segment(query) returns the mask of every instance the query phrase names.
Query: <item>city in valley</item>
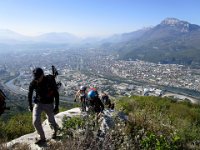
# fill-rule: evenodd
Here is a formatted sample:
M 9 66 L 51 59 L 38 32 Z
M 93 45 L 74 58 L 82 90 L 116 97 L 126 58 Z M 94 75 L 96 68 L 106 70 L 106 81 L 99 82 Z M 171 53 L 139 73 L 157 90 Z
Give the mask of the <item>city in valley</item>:
M 45 74 L 52 74 L 51 67 L 53 64 L 57 69 L 59 74 L 56 79 L 56 80 L 62 84 L 59 90 L 61 96 L 61 100 L 69 100 L 73 98 L 80 85 L 84 85 L 88 87 L 96 87 L 100 93 L 104 92 L 115 98 L 122 96 L 142 95 L 167 96 L 173 97 L 180 100 L 189 100 L 193 102 L 198 102 L 200 95 L 200 70 L 198 69 L 191 68 L 187 66 L 175 64 L 164 64 L 147 62 L 139 60 L 131 60 L 127 61 L 118 59 L 117 55 L 112 55 L 105 51 L 96 51 L 92 49 L 61 49 L 57 50 L 51 49 L 52 50 L 47 49 L 39 51 L 24 51 L 13 54 L 8 53 L 1 56 L 0 70 L 1 84 L 2 87 L 15 93 L 27 96 L 29 84 L 32 79 L 32 70 L 36 67 L 44 68 Z

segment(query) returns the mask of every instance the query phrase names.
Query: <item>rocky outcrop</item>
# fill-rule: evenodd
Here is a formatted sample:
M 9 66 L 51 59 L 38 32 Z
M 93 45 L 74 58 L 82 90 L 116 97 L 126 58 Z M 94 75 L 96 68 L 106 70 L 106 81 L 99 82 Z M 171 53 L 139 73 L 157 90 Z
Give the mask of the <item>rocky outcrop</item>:
M 39 146 L 33 143 L 35 143 L 35 137 L 36 139 L 38 135 L 37 132 L 35 132 L 33 133 L 27 134 L 11 141 L 5 144 L 4 147 L 6 147 L 8 149 L 16 149 L 14 148 L 18 146 L 16 145 L 25 145 L 31 149 L 32 150 L 39 150 L 44 148 L 45 146 L 48 147 L 48 143 L 42 147 Z M 55 116 L 56 121 L 60 128 L 62 128 L 62 123 L 63 117 L 67 117 L 80 116 L 81 114 L 81 112 L 79 108 L 74 108 L 67 111 L 59 113 L 56 115 Z M 51 129 L 48 123 L 48 120 L 45 120 L 42 125 L 47 139 L 47 141 L 51 141 L 52 130 Z
M 99 116 L 101 116 L 98 121 L 98 124 L 94 128 L 90 125 L 89 124 L 94 121 L 94 120 L 90 118 L 90 113 L 82 112 L 81 112 L 79 108 L 74 108 L 67 111 L 59 113 L 60 114 L 55 115 L 55 118 L 57 123 L 62 130 L 63 126 L 63 118 L 65 117 L 69 118 L 77 116 L 83 116 L 84 120 L 88 123 L 86 123 L 84 128 L 80 129 L 73 129 L 69 131 L 71 131 L 73 136 L 71 138 L 72 142 L 75 139 L 76 142 L 82 143 L 89 133 L 90 131 L 90 138 L 93 138 L 89 140 L 87 140 L 91 142 L 87 148 L 91 148 L 92 150 L 95 146 L 101 148 L 105 149 L 111 146 L 107 143 L 112 141 L 113 145 L 110 147 L 115 147 L 115 143 L 119 142 L 119 137 L 124 138 L 124 136 L 120 136 L 118 135 L 119 130 L 118 129 L 122 128 L 120 123 L 128 121 L 127 120 L 127 116 L 121 112 L 114 111 L 114 110 L 107 109 Z M 47 140 L 47 142 L 43 145 L 39 145 L 39 146 L 35 144 L 35 139 L 36 139 L 38 135 L 36 132 L 24 135 L 5 144 L 4 147 L 8 149 L 28 149 L 35 150 L 48 149 L 52 147 L 52 145 L 56 145 L 60 144 L 60 148 L 66 146 L 64 145 L 65 141 L 60 140 L 62 139 L 62 131 L 61 134 L 57 136 L 61 138 L 61 139 L 51 139 L 52 131 L 49 125 L 47 120 L 46 119 L 43 123 L 43 127 Z M 79 141 L 76 141 L 78 137 Z M 106 145 L 103 148 L 102 145 Z M 107 139 L 110 137 L 112 139 Z M 69 141 L 70 137 L 69 139 L 66 141 Z M 120 132 L 119 134 L 122 135 Z M 66 140 L 65 137 L 64 140 Z

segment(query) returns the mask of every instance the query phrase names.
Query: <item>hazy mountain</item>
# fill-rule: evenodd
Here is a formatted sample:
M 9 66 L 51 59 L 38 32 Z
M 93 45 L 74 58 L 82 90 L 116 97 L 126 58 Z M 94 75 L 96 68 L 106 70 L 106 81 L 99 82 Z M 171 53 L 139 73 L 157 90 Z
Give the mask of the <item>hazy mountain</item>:
M 75 43 L 80 41 L 80 38 L 77 37 L 71 34 L 64 32 L 59 32 L 61 33 L 56 32 L 52 32 L 50 33 L 42 34 L 42 35 L 35 37 L 34 36 L 34 41 L 40 42 L 55 43 Z
M 106 39 L 104 39 L 104 41 L 117 43 L 120 42 L 124 42 L 135 39 L 139 38 L 145 33 L 151 29 L 152 28 L 145 28 L 132 32 L 128 33 L 118 34 L 112 36 Z
M 137 31 L 126 34 L 121 35 L 121 39 L 117 43 L 113 44 L 114 42 L 108 46 L 111 49 L 117 50 L 121 59 L 139 59 L 156 62 L 167 63 L 193 64 L 200 63 L 200 26 L 176 19 L 177 18 L 167 18 L 159 24 L 154 27 L 140 33 L 139 35 Z
M 7 43 L 5 44 L 10 43 L 23 42 L 29 40 L 29 37 L 23 35 L 7 29 L 0 29 L 0 43 Z
M 33 37 L 25 36 L 10 30 L 0 30 L 0 43 L 3 44 L 27 44 L 42 43 L 59 44 L 64 43 L 66 44 L 78 42 L 80 41 L 80 38 L 77 37 L 71 34 L 65 32 L 55 33 L 57 32 L 48 33 Z

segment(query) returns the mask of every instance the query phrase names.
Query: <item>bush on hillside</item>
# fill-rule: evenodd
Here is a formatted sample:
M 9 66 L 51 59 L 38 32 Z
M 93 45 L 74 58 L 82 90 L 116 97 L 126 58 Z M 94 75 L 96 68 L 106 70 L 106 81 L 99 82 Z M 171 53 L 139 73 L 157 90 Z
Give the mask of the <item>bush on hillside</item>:
M 122 110 L 128 115 L 129 121 L 126 127 L 126 133 L 132 135 L 132 138 L 137 139 L 134 143 L 139 143 L 139 147 L 142 149 L 171 149 L 190 148 L 195 146 L 198 147 L 198 145 L 193 143 L 197 143 L 200 138 L 200 106 L 186 102 L 178 102 L 171 99 L 166 98 L 152 97 L 143 97 L 135 96 L 130 98 L 123 98 L 117 102 L 117 108 Z
M 17 115 L 12 117 L 6 124 L 4 129 L 5 134 L 4 136 L 9 140 L 14 139 L 21 136 L 34 131 L 34 129 L 32 125 L 32 121 L 31 117 L 32 118 L 30 113 L 27 113 L 23 114 L 17 114 Z

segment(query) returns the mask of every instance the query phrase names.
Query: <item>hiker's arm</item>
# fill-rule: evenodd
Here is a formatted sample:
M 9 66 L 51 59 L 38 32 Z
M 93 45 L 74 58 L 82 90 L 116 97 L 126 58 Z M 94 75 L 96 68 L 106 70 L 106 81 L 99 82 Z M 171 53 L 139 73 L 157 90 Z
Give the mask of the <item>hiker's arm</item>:
M 55 90 L 55 107 L 58 107 L 59 105 L 59 94 L 58 90 Z
M 75 95 L 74 102 L 76 102 L 77 98 L 78 97 L 80 92 L 78 90 Z
M 100 99 L 99 100 L 99 105 L 101 106 L 102 112 L 104 109 L 104 105 Z

